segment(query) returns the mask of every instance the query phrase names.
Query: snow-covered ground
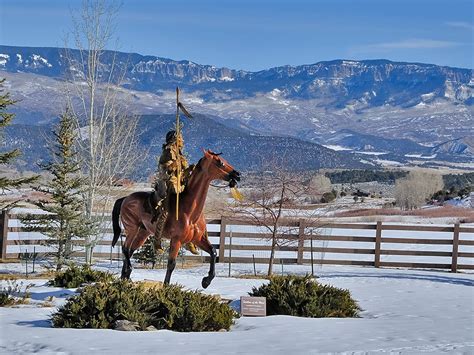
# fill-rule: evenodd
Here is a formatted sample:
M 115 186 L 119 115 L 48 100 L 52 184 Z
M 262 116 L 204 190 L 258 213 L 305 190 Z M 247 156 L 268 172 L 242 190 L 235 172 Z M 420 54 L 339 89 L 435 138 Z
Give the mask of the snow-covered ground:
M 454 274 L 441 272 L 367 268 L 359 267 L 318 266 L 316 270 L 320 282 L 349 289 L 362 308 L 361 318 L 347 319 L 328 318 L 322 319 L 312 319 L 284 316 L 272 316 L 260 318 L 243 317 L 237 320 L 229 332 L 205 333 L 180 333 L 168 331 L 146 332 L 124 332 L 109 330 L 52 329 L 48 320 L 55 308 L 39 308 L 34 305 L 50 296 L 55 296 L 55 305 L 61 305 L 74 290 L 67 290 L 45 286 L 46 280 L 33 280 L 32 304 L 15 308 L 0 308 L 0 327 L 1 331 L 0 352 L 6 354 L 136 354 L 141 353 L 180 354 L 302 354 L 338 353 L 357 354 L 388 352 L 393 353 L 474 353 L 473 317 L 474 305 L 474 274 Z M 227 277 L 228 264 L 218 264 L 218 276 L 204 293 L 219 294 L 224 298 L 236 300 L 250 291 L 252 287 L 262 284 L 265 280 Z M 193 269 L 176 269 L 171 280 L 191 289 L 199 289 L 201 279 L 207 272 L 207 264 Z M 164 280 L 164 270 L 135 269 L 132 274 L 133 280 Z M 252 265 L 232 265 L 232 276 L 254 273 Z M 285 272 L 304 274 L 310 271 L 310 266 L 285 266 Z M 19 272 L 22 264 L 0 264 L 0 272 Z M 104 263 L 100 267 L 119 273 L 119 265 Z M 265 265 L 257 265 L 257 272 L 264 273 Z M 281 270 L 276 265 L 276 273 Z

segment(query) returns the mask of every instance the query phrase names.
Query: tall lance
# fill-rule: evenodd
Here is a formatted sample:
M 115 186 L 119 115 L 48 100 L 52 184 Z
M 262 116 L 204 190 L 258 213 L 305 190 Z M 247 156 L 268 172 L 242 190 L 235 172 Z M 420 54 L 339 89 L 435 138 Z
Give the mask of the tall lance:
M 182 172 L 181 157 L 179 153 L 179 148 L 180 126 L 180 116 L 179 111 L 180 113 L 180 109 L 187 118 L 192 118 L 192 115 L 188 112 L 184 106 L 179 100 L 179 96 L 180 92 L 179 87 L 176 87 L 176 130 L 175 128 L 176 134 L 176 143 L 175 141 L 176 147 L 177 159 L 178 159 L 177 163 L 176 176 L 176 220 L 180 219 L 178 218 L 179 207 L 179 198 L 181 187 L 181 180 Z

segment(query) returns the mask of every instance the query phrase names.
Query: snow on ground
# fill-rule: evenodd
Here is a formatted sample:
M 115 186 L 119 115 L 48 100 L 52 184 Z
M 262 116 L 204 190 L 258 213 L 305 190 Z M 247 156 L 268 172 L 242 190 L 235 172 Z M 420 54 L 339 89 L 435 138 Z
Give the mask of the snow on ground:
M 364 151 L 357 151 L 354 153 L 369 155 L 379 156 L 382 155 L 389 154 L 389 152 L 380 152 Z
M 384 166 L 390 166 L 388 167 L 395 166 L 402 166 L 404 165 L 400 162 L 391 160 L 381 159 L 377 159 L 374 161 Z
M 55 308 L 38 308 L 33 305 L 51 295 L 57 297 L 55 304 L 59 306 L 72 291 L 44 286 L 46 280 L 34 280 L 35 285 L 32 289 L 32 304 L 18 308 L 0 308 L 1 339 L 0 352 L 7 354 L 113 354 L 157 353 L 164 354 L 178 353 L 201 354 L 299 354 L 334 353 L 360 354 L 371 353 L 420 353 L 424 352 L 441 353 L 474 353 L 473 318 L 474 276 L 469 274 L 452 274 L 443 272 L 332 266 L 318 266 L 316 270 L 320 282 L 349 289 L 362 308 L 361 318 L 345 319 L 330 318 L 312 319 L 284 316 L 272 316 L 260 318 L 243 317 L 237 320 L 229 332 L 205 333 L 180 333 L 169 331 L 145 332 L 122 332 L 110 330 L 52 329 L 48 319 Z M 219 294 L 224 298 L 236 300 L 250 291 L 252 287 L 262 284 L 265 280 L 227 277 L 228 264 L 218 264 L 217 277 L 204 293 Z M 199 289 L 201 278 L 207 273 L 207 264 L 191 269 L 176 269 L 171 280 L 191 289 Z M 155 270 L 135 269 L 132 274 L 132 280 L 163 280 L 165 270 Z M 232 265 L 232 276 L 253 272 L 252 265 Z M 304 274 L 310 272 L 310 266 L 285 266 L 285 272 Z M 0 264 L 0 272 L 21 270 L 21 264 Z M 99 266 L 118 273 L 121 265 L 104 263 Z M 258 274 L 265 271 L 265 265 L 258 265 Z M 277 264 L 276 272 L 281 271 Z

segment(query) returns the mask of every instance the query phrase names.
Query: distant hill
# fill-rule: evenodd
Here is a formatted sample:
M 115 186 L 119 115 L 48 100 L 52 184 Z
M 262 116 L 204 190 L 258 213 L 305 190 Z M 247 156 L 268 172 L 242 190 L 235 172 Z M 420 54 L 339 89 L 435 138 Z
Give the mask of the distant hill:
M 261 169 L 267 163 L 280 157 L 285 157 L 287 169 L 298 170 L 313 170 L 321 168 L 362 168 L 367 166 L 348 153 L 334 151 L 317 144 L 304 141 L 289 137 L 281 137 L 254 135 L 242 130 L 227 127 L 203 115 L 196 114 L 193 119 L 186 119 L 183 131 L 185 142 L 185 151 L 189 157 L 191 162 L 196 162 L 202 155 L 202 148 L 210 149 L 216 152 L 222 152 L 224 157 L 239 170 L 245 171 Z M 156 167 L 156 159 L 161 153 L 165 135 L 174 125 L 175 115 L 148 115 L 140 118 L 138 131 L 143 133 L 140 136 L 140 148 L 149 154 L 142 154 L 142 160 L 131 162 L 136 168 L 134 177 L 143 179 L 152 174 Z M 19 148 L 23 153 L 17 166 L 21 168 L 37 168 L 37 163 L 47 161 L 49 157 L 46 142 L 47 137 L 51 138 L 51 126 L 13 125 L 6 128 L 5 147 L 12 148 Z
M 357 151 L 376 152 L 388 152 L 402 154 L 409 154 L 407 153 L 416 154 L 427 154 L 432 150 L 428 147 L 426 147 L 407 139 L 388 139 L 366 134 L 362 134 L 348 129 L 344 129 L 329 135 L 326 139 L 327 144 L 334 144 L 353 149 Z

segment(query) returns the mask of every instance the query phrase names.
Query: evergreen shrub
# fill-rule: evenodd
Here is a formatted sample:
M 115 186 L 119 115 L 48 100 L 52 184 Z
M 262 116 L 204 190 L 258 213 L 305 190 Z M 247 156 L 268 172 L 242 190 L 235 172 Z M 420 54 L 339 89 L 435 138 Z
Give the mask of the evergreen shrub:
M 61 271 L 64 266 L 74 253 L 74 238 L 84 238 L 89 235 L 95 223 L 83 215 L 84 202 L 82 198 L 86 182 L 78 173 L 81 168 L 79 154 L 74 148 L 77 137 L 76 127 L 70 109 L 60 116 L 60 121 L 53 132 L 55 138 L 54 145 L 50 145 L 49 149 L 51 156 L 50 162 L 37 164 L 41 169 L 52 175 L 53 179 L 46 181 L 38 186 L 32 186 L 33 190 L 45 196 L 38 200 L 29 200 L 29 202 L 46 213 L 39 215 L 28 213 L 20 218 L 23 225 L 23 229 L 28 232 L 39 232 L 48 237 L 43 241 L 49 248 L 47 255 L 51 256 L 57 271 Z
M 144 330 L 151 325 L 158 329 L 165 329 L 183 332 L 216 331 L 223 329 L 228 330 L 237 314 L 226 304 L 220 303 L 218 298 L 195 291 L 186 291 L 177 285 L 169 285 L 148 288 L 141 282 L 132 282 L 128 280 L 117 280 L 111 283 L 99 283 L 85 287 L 79 295 L 74 296 L 52 316 L 53 327 L 113 329 L 117 320 L 126 320 L 139 323 L 140 330 Z
M 321 199 L 321 203 L 327 203 L 331 202 L 336 199 L 336 195 L 331 191 L 332 192 L 327 192 L 322 195 Z
M 93 270 L 90 266 L 85 264 L 81 266 L 70 264 L 66 270 L 56 273 L 55 278 L 49 281 L 49 285 L 52 286 L 67 288 L 77 288 L 83 284 L 95 282 L 110 282 L 116 278 L 112 273 L 97 270 Z
M 17 280 L 11 278 L 6 280 L 6 283 L 0 286 L 0 307 L 5 307 L 18 304 L 24 304 L 28 303 L 31 295 L 29 290 L 34 284 L 29 284 L 24 286 L 23 282 L 18 283 Z
M 5 291 L 1 291 L 0 294 L 0 307 L 3 307 L 11 305 L 15 303 L 15 300 Z
M 319 284 L 310 276 L 291 276 L 273 276 L 268 284 L 253 288 L 249 296 L 266 297 L 268 315 L 287 315 L 316 318 L 325 317 L 357 317 L 360 309 L 355 300 L 352 299 L 349 291 L 331 286 Z

